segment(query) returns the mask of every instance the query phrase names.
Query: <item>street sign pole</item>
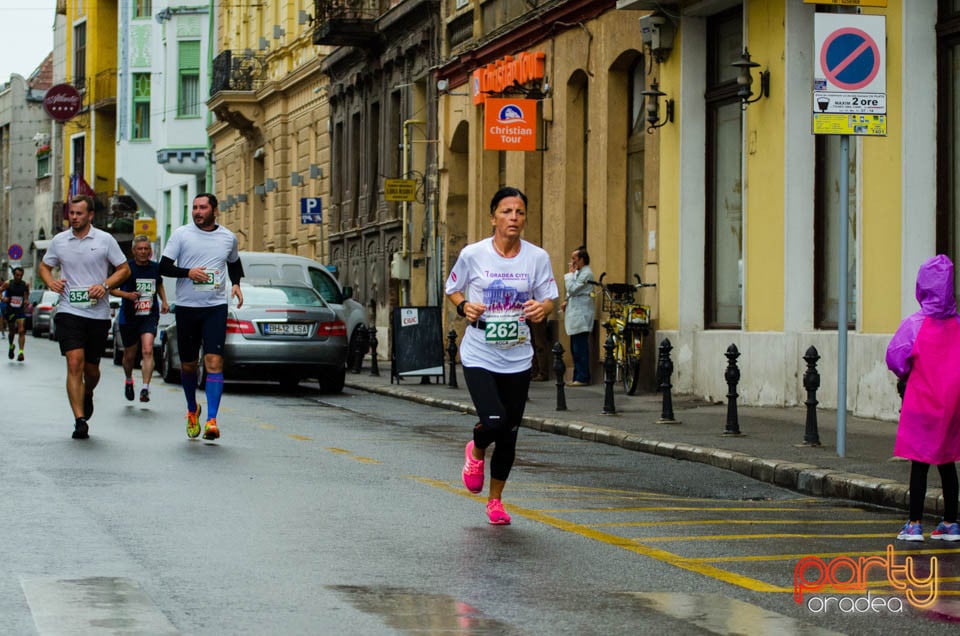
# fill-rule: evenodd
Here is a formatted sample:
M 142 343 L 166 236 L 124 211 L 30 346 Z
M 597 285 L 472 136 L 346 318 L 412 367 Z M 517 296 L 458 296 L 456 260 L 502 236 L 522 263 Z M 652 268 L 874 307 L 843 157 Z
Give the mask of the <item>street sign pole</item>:
M 836 445 L 838 457 L 845 457 L 846 413 L 847 371 L 847 356 L 848 258 L 849 170 L 849 135 L 840 135 L 839 212 L 839 268 L 838 345 L 837 415 Z

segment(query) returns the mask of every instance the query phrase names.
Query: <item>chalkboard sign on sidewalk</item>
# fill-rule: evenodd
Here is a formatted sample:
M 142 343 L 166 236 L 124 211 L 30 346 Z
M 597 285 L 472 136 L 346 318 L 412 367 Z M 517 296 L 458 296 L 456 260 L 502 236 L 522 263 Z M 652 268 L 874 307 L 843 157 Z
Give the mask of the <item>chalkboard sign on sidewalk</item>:
M 397 307 L 392 310 L 391 323 L 392 354 L 391 369 L 391 385 L 395 379 L 399 382 L 403 377 L 423 377 L 438 376 L 438 382 L 444 382 L 444 356 L 441 312 L 439 307 Z

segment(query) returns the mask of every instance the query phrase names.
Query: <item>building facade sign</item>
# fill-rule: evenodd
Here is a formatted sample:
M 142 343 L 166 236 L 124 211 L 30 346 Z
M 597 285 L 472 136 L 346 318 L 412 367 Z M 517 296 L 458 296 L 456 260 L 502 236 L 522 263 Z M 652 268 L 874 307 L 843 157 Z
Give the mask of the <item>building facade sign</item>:
M 543 78 L 545 74 L 545 52 L 524 52 L 514 56 L 504 56 L 503 58 L 474 71 L 471 84 L 473 103 L 477 105 L 484 103 L 490 94 L 499 94 L 516 83 L 522 85 L 533 80 Z
M 488 98 L 485 105 L 484 122 L 484 150 L 509 150 L 532 151 L 536 150 L 536 109 L 537 101 L 532 99 Z

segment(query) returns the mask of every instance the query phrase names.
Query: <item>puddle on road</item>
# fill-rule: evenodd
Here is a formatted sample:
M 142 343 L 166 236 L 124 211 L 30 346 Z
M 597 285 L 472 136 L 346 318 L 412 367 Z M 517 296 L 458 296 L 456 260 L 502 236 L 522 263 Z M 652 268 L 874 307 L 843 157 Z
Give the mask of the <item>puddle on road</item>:
M 404 588 L 355 586 L 328 586 L 347 598 L 354 607 L 366 613 L 380 616 L 388 626 L 400 630 L 422 634 L 434 633 L 472 635 L 477 634 L 487 634 L 508 635 L 521 633 L 501 621 L 484 617 L 476 608 L 445 595 L 424 593 Z
M 816 627 L 790 617 L 741 601 L 717 594 L 675 593 L 627 593 L 623 595 L 636 599 L 647 609 L 687 622 L 711 633 L 719 634 L 758 635 L 777 634 L 787 636 L 833 636 L 841 633 Z

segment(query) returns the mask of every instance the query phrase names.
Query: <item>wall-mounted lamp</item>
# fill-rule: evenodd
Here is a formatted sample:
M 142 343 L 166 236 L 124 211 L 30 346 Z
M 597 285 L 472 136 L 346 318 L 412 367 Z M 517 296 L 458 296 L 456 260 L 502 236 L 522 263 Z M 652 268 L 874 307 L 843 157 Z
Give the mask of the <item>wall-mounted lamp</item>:
M 262 183 L 261 185 L 255 185 L 254 190 L 255 194 L 259 196 L 264 196 L 266 192 L 265 187 Z
M 295 186 L 304 185 L 305 181 L 298 172 L 292 171 L 290 174 L 290 180 L 291 186 Z
M 268 40 L 264 37 L 260 36 L 258 40 L 259 51 L 264 51 L 269 48 L 269 44 Z
M 667 94 L 659 90 L 659 86 L 656 80 L 652 80 L 649 90 L 640 91 L 645 98 L 646 120 L 648 124 L 647 133 L 652 133 L 654 129 L 664 126 L 668 122 L 673 123 L 674 107 L 674 100 L 670 99 L 665 100 L 665 115 L 663 119 L 660 118 L 659 107 L 659 101 L 661 97 L 665 97 Z
M 264 185 L 265 192 L 271 192 L 277 189 L 278 185 L 273 179 L 267 178 Z
M 245 203 L 248 201 L 248 197 L 246 193 L 241 193 L 237 195 L 236 200 L 239 203 Z
M 759 67 L 758 63 L 751 61 L 750 54 L 745 46 L 741 58 L 730 65 L 738 68 L 737 85 L 737 94 L 742 102 L 742 108 L 746 109 L 747 105 L 755 102 L 764 97 L 769 97 L 770 85 L 770 71 L 766 70 L 759 73 L 760 81 L 760 91 L 756 98 L 750 99 L 753 94 L 751 87 L 753 79 L 751 73 L 751 69 Z
M 322 178 L 323 176 L 323 171 L 322 167 L 316 164 L 310 164 L 309 169 L 309 175 L 311 179 Z
M 285 30 L 279 25 L 273 25 L 273 38 L 278 39 L 282 38 L 285 34 Z
M 236 202 L 235 196 L 231 194 L 227 196 L 225 203 L 228 208 L 233 206 Z

